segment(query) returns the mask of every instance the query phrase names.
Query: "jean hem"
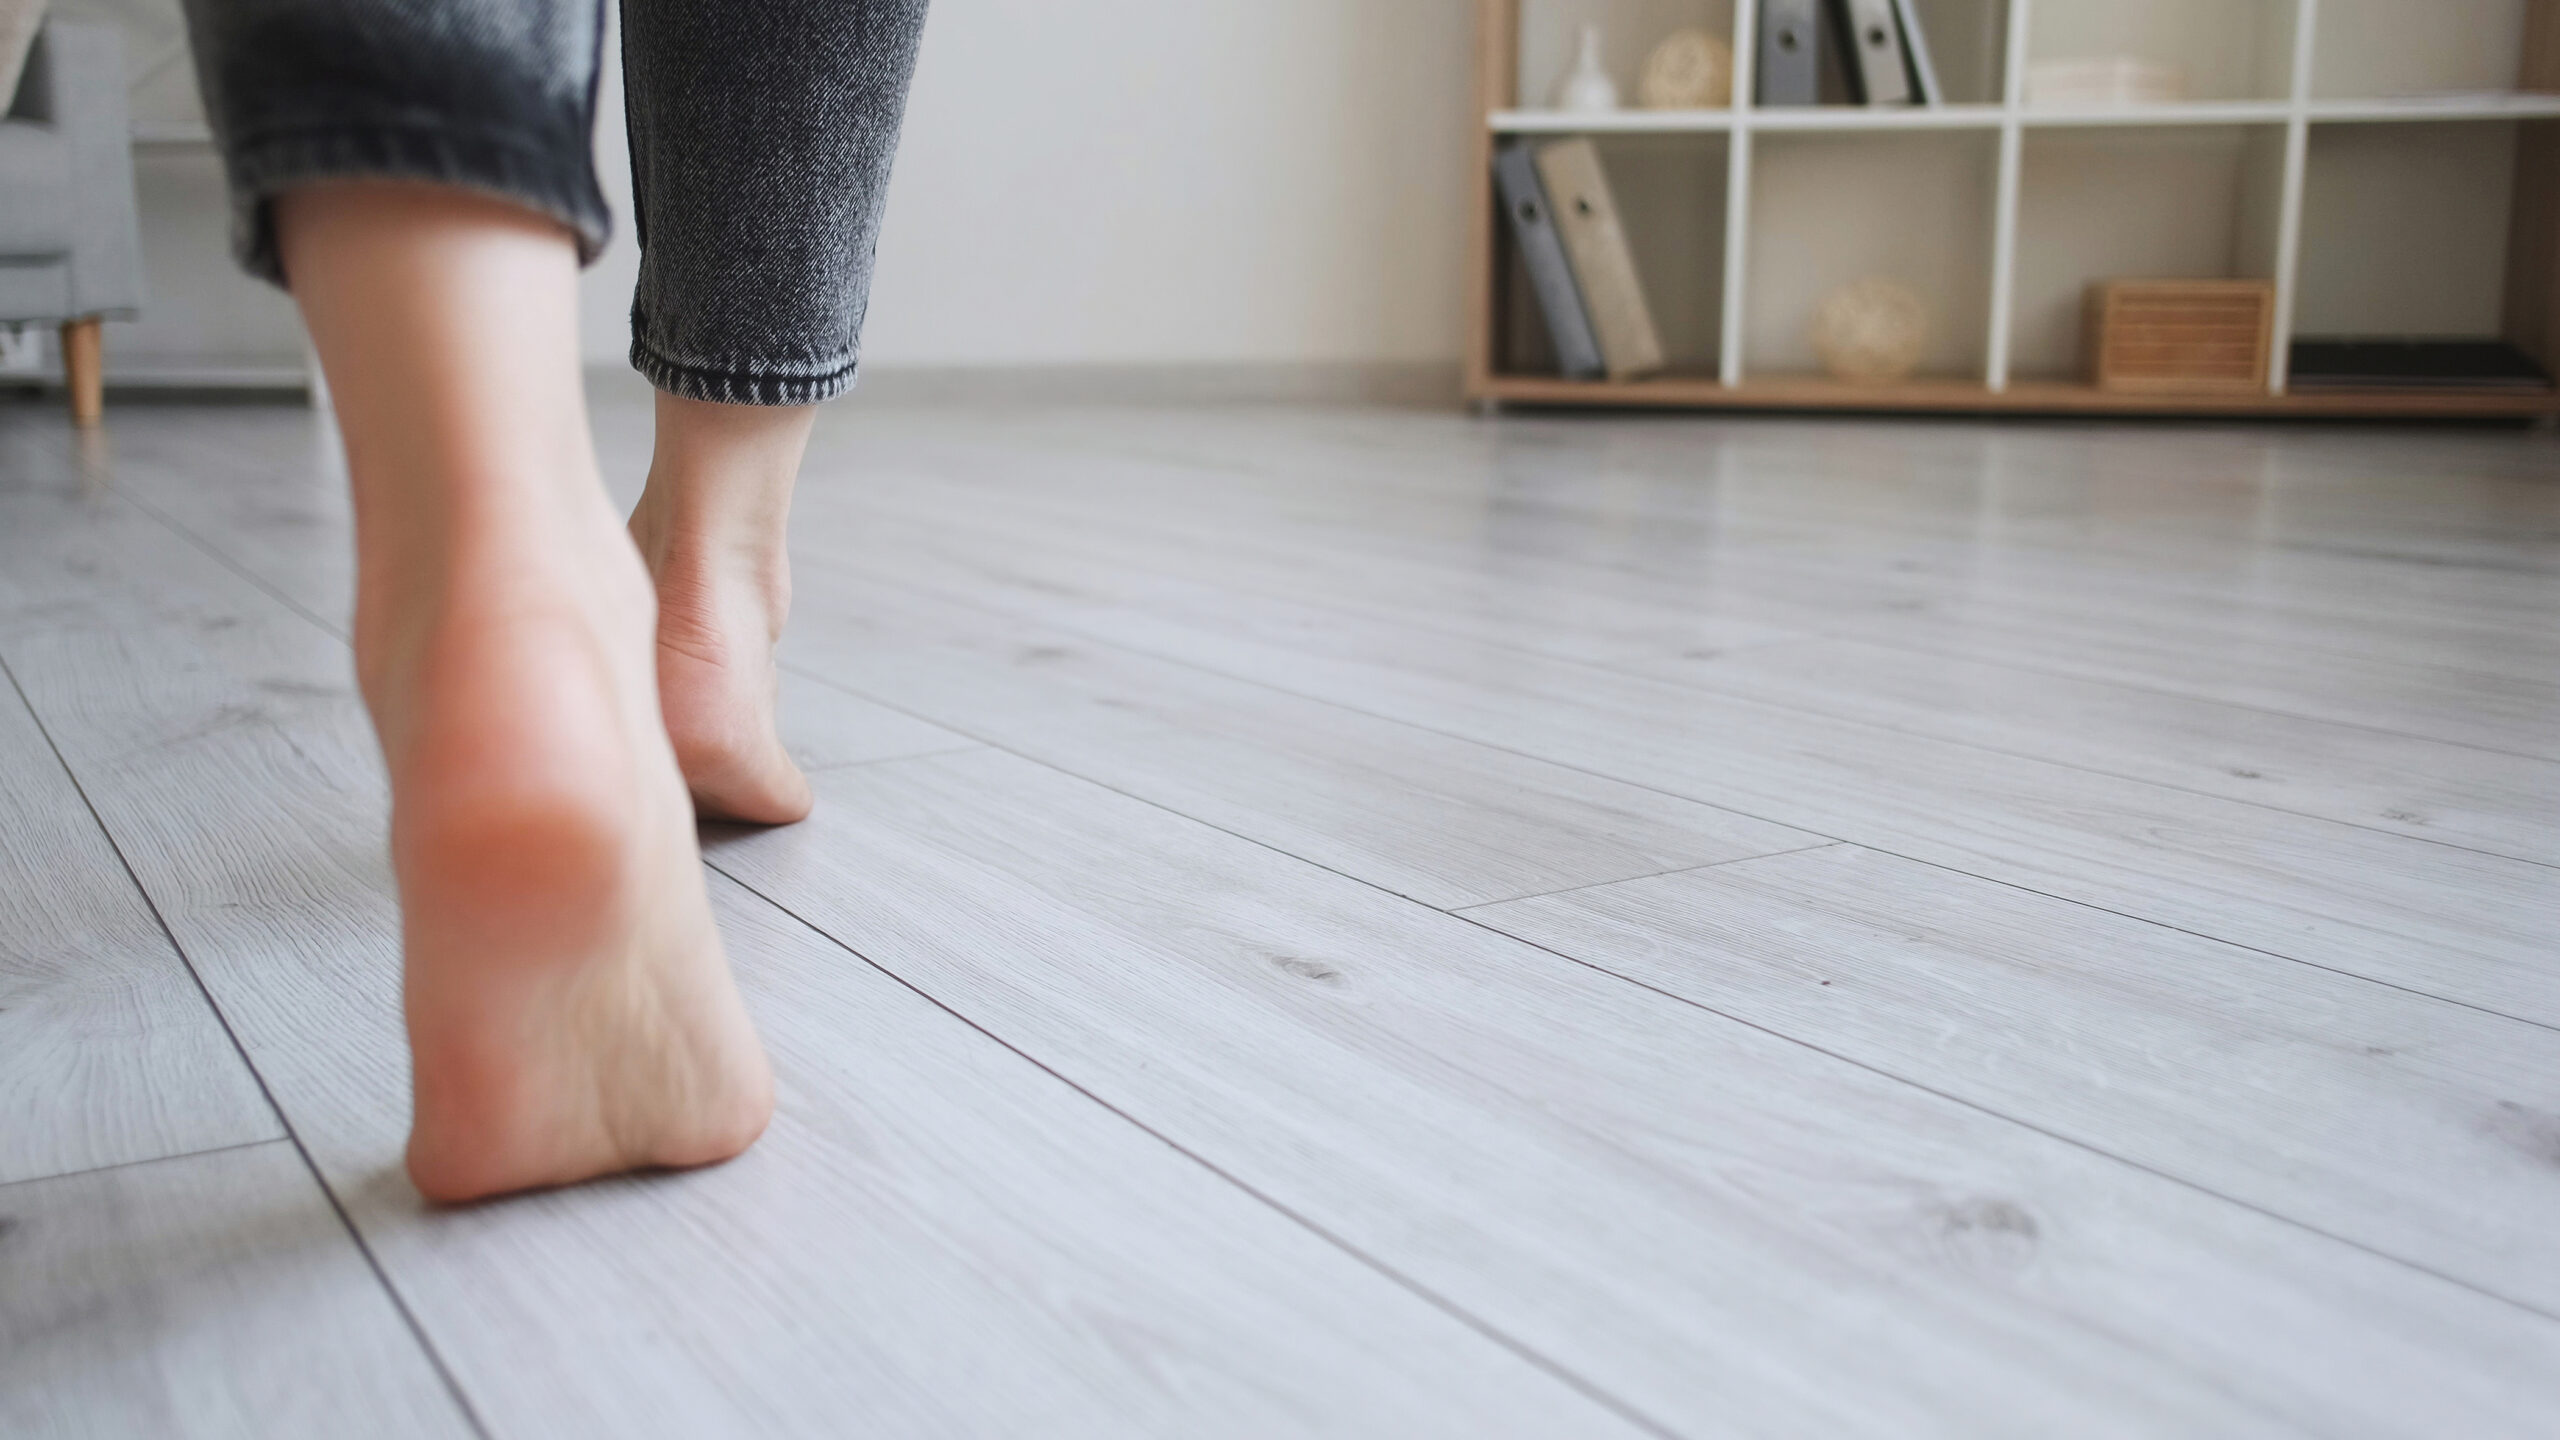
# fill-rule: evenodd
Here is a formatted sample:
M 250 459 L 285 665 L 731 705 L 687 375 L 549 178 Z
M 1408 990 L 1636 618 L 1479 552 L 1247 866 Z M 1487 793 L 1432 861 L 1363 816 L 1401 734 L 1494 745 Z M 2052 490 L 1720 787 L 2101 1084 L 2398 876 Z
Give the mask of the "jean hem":
M 692 365 L 666 358 L 635 338 L 630 351 L 630 364 L 657 389 L 684 398 L 707 402 L 759 406 L 794 406 L 818 404 L 847 392 L 856 383 L 858 363 L 850 360 L 827 372 L 814 375 L 783 374 Z
M 244 270 L 281 287 L 288 285 L 277 243 L 271 201 L 282 191 L 317 181 L 343 179 L 409 180 L 457 187 L 523 206 L 562 224 L 574 237 L 581 266 L 594 262 L 610 238 L 611 218 L 584 156 L 571 174 L 555 156 L 506 137 L 428 125 L 370 122 L 269 133 L 233 140 L 228 147 L 234 253 Z

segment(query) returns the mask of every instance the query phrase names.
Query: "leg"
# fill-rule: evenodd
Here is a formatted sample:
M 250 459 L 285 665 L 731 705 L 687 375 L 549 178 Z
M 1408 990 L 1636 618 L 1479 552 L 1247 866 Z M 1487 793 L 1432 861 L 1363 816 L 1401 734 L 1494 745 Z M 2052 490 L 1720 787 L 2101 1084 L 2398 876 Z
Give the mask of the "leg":
M 778 675 L 772 658 L 791 602 L 785 537 L 791 493 L 814 416 L 809 406 L 765 407 L 711 403 L 660 392 L 656 407 L 657 446 L 644 494 L 629 525 L 655 585 L 658 602 L 657 671 L 666 727 L 694 800 L 702 814 L 762 824 L 784 824 L 804 818 L 811 808 L 810 786 L 780 743 L 774 721 Z
M 60 328 L 60 346 L 72 420 L 75 425 L 92 426 L 101 422 L 103 409 L 102 321 L 93 316 L 64 322 Z
M 630 524 L 655 578 L 660 606 L 659 671 L 668 728 L 696 801 L 708 815 L 784 824 L 808 813 L 811 792 L 774 733 L 774 649 L 789 603 L 784 524 L 814 405 L 852 384 L 882 206 L 924 17 L 924 0 L 778 0 L 747 7 L 716 0 L 625 0 L 624 53 L 642 265 L 633 307 L 633 363 L 659 388 L 657 446 L 646 493 Z
M 416 1079 L 410 1174 L 430 1198 L 459 1200 L 641 1167 L 715 1162 L 751 1144 L 771 1112 L 771 1078 L 720 951 L 682 782 L 657 712 L 651 586 L 600 485 L 583 407 L 575 325 L 575 251 L 568 231 L 527 209 L 450 188 L 356 181 L 301 185 L 275 201 L 275 238 L 338 405 L 355 496 L 359 569 L 356 633 L 359 678 L 383 745 L 393 791 L 393 857 L 403 900 L 404 999 Z

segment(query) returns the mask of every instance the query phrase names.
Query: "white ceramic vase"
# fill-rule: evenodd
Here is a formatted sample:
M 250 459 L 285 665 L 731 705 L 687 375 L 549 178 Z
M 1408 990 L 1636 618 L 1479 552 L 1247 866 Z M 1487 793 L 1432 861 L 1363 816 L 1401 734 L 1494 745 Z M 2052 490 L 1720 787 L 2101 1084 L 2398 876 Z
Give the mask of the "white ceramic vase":
M 1558 85 L 1554 102 L 1557 110 L 1584 113 L 1612 111 L 1620 107 L 1619 90 L 1602 63 L 1600 27 L 1595 24 L 1587 24 L 1582 28 L 1576 61 Z

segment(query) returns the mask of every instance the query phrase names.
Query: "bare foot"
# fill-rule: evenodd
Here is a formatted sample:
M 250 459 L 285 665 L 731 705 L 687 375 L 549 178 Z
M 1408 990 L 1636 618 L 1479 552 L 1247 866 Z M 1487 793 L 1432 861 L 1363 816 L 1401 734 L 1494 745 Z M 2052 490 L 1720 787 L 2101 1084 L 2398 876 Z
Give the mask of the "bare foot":
M 783 503 L 767 493 L 777 485 L 786 498 L 807 420 L 781 415 L 794 429 L 785 452 L 788 465 L 735 440 L 721 450 L 701 440 L 701 413 L 725 413 L 712 422 L 733 430 L 775 417 L 732 405 L 702 405 L 660 397 L 660 459 L 630 520 L 630 531 L 658 594 L 658 700 L 695 808 L 710 820 L 740 820 L 755 825 L 788 825 L 809 816 L 813 793 L 772 720 L 782 679 L 772 655 L 791 607 L 791 563 L 783 552 Z M 696 432 L 671 443 L 671 412 L 690 418 Z M 778 483 L 759 473 L 780 470 Z
M 628 549 L 598 556 L 575 587 L 525 577 L 538 563 L 462 566 L 447 594 L 464 596 L 405 635 L 377 674 L 395 794 L 393 845 L 404 911 L 405 1005 L 415 1066 L 415 1116 L 407 1163 L 427 1197 L 449 1203 L 644 1167 L 701 1165 L 735 1156 L 759 1136 L 773 1108 L 770 1070 L 729 975 L 710 913 L 688 805 L 655 719 L 646 666 L 648 595 Z
M 430 1199 L 456 1202 L 642 1167 L 702 1164 L 735 1155 L 759 1135 L 772 1111 L 772 1078 L 717 941 L 685 788 L 657 712 L 652 590 L 598 478 L 578 369 L 575 245 L 554 221 L 488 197 L 427 185 L 327 181 L 293 189 L 275 203 L 286 269 L 331 383 L 352 481 L 359 565 L 354 639 L 360 680 L 391 778 L 393 859 L 403 908 L 404 996 L 415 1078 L 409 1174 Z

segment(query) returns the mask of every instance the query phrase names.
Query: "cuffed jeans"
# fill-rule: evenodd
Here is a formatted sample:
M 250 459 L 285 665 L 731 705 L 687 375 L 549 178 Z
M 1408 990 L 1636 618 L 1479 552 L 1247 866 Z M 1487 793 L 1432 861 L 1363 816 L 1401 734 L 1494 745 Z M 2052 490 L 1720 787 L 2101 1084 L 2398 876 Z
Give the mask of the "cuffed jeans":
M 843 392 L 854 378 L 882 207 L 928 0 L 622 0 L 623 60 L 641 266 L 632 312 L 632 363 L 659 388 L 691 399 L 750 404 L 808 404 Z M 605 28 L 601 0 L 185 0 L 207 112 L 227 166 L 237 255 L 250 272 L 283 284 L 270 203 L 281 192 L 312 181 L 366 176 L 451 184 L 514 201 L 556 219 L 574 234 L 583 261 L 601 252 L 612 223 L 593 169 L 591 139 Z

